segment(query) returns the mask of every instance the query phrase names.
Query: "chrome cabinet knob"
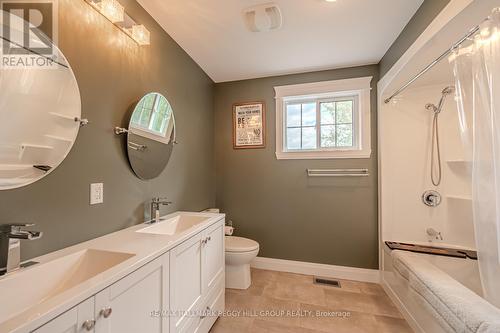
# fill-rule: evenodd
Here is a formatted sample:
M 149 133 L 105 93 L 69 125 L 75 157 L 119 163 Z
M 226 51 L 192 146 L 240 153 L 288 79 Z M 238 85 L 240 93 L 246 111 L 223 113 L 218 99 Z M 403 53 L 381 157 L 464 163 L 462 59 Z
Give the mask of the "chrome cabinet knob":
M 94 329 L 95 325 L 95 323 L 96 321 L 92 319 L 93 320 L 85 320 L 87 321 L 83 322 L 82 327 L 88 331 L 90 331 Z
M 207 306 L 204 312 L 200 317 L 200 319 L 202 319 L 206 318 L 208 314 L 211 310 L 209 306 Z
M 108 307 L 109 308 L 105 308 L 101 309 L 100 314 L 102 317 L 107 318 L 112 314 L 112 308 Z

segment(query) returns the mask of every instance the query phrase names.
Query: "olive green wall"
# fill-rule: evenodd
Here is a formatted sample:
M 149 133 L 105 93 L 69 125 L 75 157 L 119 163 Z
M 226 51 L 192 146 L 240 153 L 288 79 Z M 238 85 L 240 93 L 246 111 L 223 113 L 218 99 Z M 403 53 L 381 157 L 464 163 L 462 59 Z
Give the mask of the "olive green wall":
M 213 94 L 213 82 L 134 0 L 120 1 L 135 20 L 145 25 L 151 32 L 151 47 L 140 47 L 89 6 L 84 0 L 59 0 L 59 45 L 74 70 L 80 88 L 82 103 L 82 115 L 90 120 L 90 125 L 81 129 L 74 147 L 65 161 L 53 172 L 42 180 L 23 188 L 0 192 L 0 223 L 33 222 L 37 224 L 36 229 L 45 232 L 41 240 L 31 242 L 23 241 L 22 252 L 24 259 L 55 250 L 136 224 L 144 220 L 144 208 L 152 196 L 165 196 L 175 204 L 162 211 L 190 210 L 197 211 L 214 205 Z M 129 107 L 144 94 L 151 91 L 156 91 L 164 94 L 173 106 L 176 120 L 179 145 L 175 146 L 170 162 L 165 170 L 157 179 L 149 181 L 139 180 L 130 169 L 125 153 L 123 137 L 113 135 L 113 127 L 119 125 L 126 126 L 130 114 Z M 104 182 L 104 204 L 89 206 L 89 184 L 93 182 Z
M 382 59 L 379 64 L 380 68 L 380 77 L 384 76 L 421 34 L 441 11 L 451 0 L 425 0 L 403 30 L 396 40 L 391 46 Z
M 377 204 L 376 95 L 376 84 L 378 80 L 378 65 L 360 67 L 215 84 L 215 148 L 217 184 L 216 204 L 234 221 L 237 235 L 251 238 L 259 242 L 261 247 L 259 256 L 365 268 L 378 268 Z M 372 156 L 368 159 L 305 160 L 277 160 L 275 156 L 275 113 L 274 86 L 359 77 L 373 76 L 371 99 Z M 265 149 L 232 150 L 232 103 L 251 101 L 266 101 L 267 144 Z M 370 176 L 366 178 L 307 178 L 306 168 L 369 168 Z

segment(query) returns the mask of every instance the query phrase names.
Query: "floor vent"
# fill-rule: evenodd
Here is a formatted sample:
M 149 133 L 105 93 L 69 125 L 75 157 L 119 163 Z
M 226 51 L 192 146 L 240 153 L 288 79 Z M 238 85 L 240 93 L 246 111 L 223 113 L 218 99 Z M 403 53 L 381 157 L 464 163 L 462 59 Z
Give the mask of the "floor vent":
M 326 285 L 332 287 L 341 288 L 341 286 L 340 282 L 336 280 L 326 279 L 327 278 L 314 277 L 314 283 L 317 284 Z

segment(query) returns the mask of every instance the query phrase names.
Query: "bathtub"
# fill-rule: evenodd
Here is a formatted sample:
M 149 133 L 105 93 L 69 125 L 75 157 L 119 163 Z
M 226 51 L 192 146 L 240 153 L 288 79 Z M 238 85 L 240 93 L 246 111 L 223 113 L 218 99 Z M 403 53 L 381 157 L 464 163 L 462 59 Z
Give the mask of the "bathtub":
M 452 332 L 454 331 L 444 322 L 444 318 L 435 309 L 416 289 L 411 287 L 409 281 L 401 274 L 400 270 L 394 267 L 390 249 L 384 244 L 383 248 L 381 278 L 383 287 L 394 302 L 399 308 L 415 332 L 426 332 L 431 333 Z M 457 258 L 443 256 L 424 254 L 418 254 L 412 253 L 412 255 L 417 256 L 436 267 L 447 275 L 455 280 L 480 297 L 482 297 L 482 290 L 479 273 L 477 260 Z M 438 244 L 444 247 L 454 247 L 447 244 Z M 468 331 L 464 329 L 463 332 Z

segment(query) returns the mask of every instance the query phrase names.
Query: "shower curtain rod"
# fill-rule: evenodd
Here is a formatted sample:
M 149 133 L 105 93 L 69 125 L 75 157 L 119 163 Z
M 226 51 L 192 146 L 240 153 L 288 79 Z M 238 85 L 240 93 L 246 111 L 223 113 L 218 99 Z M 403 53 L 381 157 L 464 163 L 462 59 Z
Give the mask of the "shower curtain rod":
M 400 88 L 397 90 L 389 97 L 384 100 L 385 104 L 388 104 L 393 98 L 397 96 L 405 90 L 414 82 L 417 80 L 431 69 L 442 60 L 445 58 L 458 47 L 467 40 L 480 30 L 480 25 L 478 25 L 473 28 L 464 36 L 456 42 L 448 49 L 442 54 L 428 65 L 410 80 Z

